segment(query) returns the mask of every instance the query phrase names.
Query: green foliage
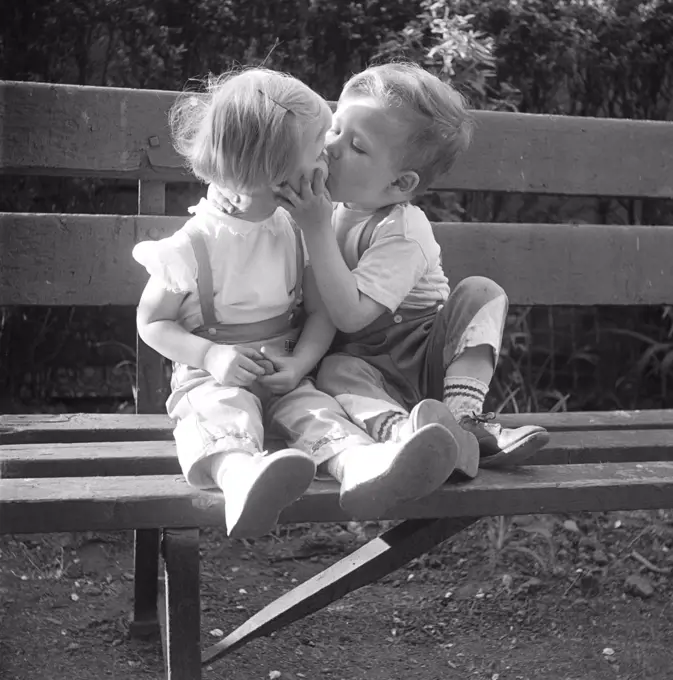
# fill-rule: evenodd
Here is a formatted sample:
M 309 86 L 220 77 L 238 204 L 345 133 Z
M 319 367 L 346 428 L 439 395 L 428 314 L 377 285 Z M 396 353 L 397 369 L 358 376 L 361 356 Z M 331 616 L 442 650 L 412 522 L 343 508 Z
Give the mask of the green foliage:
M 492 37 L 473 27 L 473 14 L 454 13 L 448 0 L 423 0 L 422 11 L 399 33 L 391 32 L 377 52 L 377 58 L 384 60 L 403 58 L 419 63 L 442 78 L 449 81 L 468 98 L 474 108 L 509 108 L 513 106 L 511 100 L 515 93 L 506 85 L 499 86 L 495 80 L 496 72 L 495 43 Z

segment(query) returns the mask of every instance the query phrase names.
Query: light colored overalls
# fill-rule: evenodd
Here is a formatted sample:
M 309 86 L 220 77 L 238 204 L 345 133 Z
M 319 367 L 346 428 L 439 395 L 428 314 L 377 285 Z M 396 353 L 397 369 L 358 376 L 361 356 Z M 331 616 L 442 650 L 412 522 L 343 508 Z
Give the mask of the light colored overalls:
M 263 452 L 265 435 L 285 440 L 290 447 L 299 449 L 312 457 L 317 465 L 351 446 L 372 443 L 372 439 L 360 428 L 350 421 L 335 399 L 317 390 L 311 378 L 304 378 L 295 390 L 281 396 L 274 395 L 254 381 L 249 387 L 226 386 L 219 383 L 205 370 L 175 363 L 167 406 L 170 417 L 177 421 L 174 432 L 178 456 L 184 475 L 189 483 L 200 488 L 213 488 L 215 484 L 210 475 L 210 464 L 204 460 L 216 453 L 238 450 L 254 454 Z M 217 343 L 267 349 L 272 357 L 290 354 L 301 330 L 298 322 L 304 261 L 303 248 L 300 235 L 296 229 L 297 270 L 293 306 L 284 314 L 254 323 L 238 324 L 224 324 L 217 321 L 215 314 L 212 270 L 206 244 L 199 230 L 187 230 L 198 265 L 197 281 L 203 324 L 191 332 Z

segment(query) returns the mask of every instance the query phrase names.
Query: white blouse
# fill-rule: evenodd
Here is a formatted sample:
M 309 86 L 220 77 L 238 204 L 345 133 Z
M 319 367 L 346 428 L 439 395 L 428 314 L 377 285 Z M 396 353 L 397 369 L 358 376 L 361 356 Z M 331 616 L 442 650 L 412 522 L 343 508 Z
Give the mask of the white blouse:
M 236 324 L 257 322 L 280 315 L 288 310 L 294 301 L 294 288 L 297 274 L 296 239 L 291 218 L 281 207 L 269 218 L 259 223 L 248 222 L 227 214 L 203 197 L 199 204 L 188 210 L 194 215 L 183 227 L 170 237 L 156 241 L 141 242 L 135 246 L 132 253 L 135 260 L 145 266 L 151 276 L 159 280 L 167 290 L 186 294 L 179 311 L 178 322 L 190 331 L 203 323 L 197 288 L 197 262 L 186 229 L 197 229 L 205 235 L 213 277 L 215 313 L 219 322 Z

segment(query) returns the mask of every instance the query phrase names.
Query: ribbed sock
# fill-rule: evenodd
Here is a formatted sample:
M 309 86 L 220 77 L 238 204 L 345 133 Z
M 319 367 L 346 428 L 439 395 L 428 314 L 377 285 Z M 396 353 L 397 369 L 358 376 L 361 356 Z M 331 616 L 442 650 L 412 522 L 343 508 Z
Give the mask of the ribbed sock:
M 482 413 L 484 401 L 490 386 L 477 379 L 469 377 L 451 376 L 447 376 L 444 381 L 443 400 L 458 422 L 464 415 L 480 414 Z

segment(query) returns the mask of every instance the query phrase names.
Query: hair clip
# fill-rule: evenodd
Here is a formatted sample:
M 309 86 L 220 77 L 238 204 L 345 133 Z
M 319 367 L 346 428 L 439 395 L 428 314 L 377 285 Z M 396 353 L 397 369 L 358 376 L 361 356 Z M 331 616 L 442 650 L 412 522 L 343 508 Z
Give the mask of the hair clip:
M 263 97 L 267 98 L 275 104 L 286 111 L 287 112 L 291 112 L 289 108 L 280 103 L 272 97 L 267 93 L 262 90 L 261 88 L 257 88 L 258 93 Z

